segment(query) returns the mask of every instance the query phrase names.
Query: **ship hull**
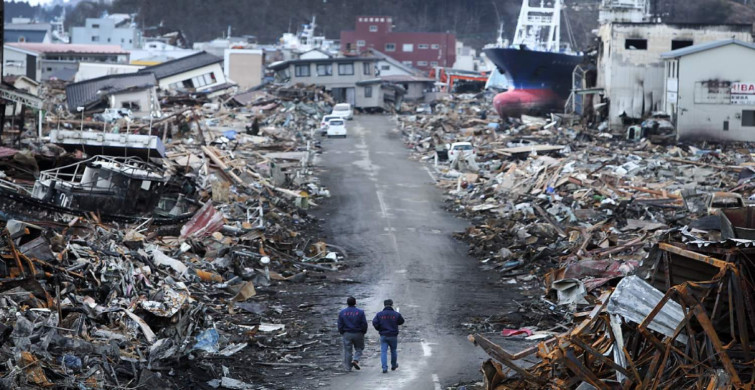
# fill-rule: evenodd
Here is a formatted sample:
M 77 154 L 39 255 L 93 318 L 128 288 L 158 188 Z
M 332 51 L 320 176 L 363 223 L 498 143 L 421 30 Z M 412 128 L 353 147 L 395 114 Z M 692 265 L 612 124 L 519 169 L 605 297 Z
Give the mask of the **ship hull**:
M 514 116 L 524 114 L 539 114 L 561 110 L 571 90 L 572 74 L 575 67 L 582 62 L 583 56 L 560 53 L 536 51 L 512 48 L 492 48 L 484 50 L 487 56 L 496 66 L 503 73 L 509 78 L 513 89 L 497 95 L 494 99 L 494 106 L 500 116 Z

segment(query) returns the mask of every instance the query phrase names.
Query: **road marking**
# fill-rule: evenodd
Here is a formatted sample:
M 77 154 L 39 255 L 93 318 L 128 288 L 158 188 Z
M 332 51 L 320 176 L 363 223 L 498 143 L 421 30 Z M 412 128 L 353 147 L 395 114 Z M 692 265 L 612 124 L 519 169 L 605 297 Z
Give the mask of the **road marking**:
M 432 374 L 432 378 L 434 386 L 434 390 L 442 390 L 441 384 L 440 383 L 439 378 L 437 374 Z
M 437 183 L 437 181 L 436 179 L 430 170 L 428 166 L 424 166 L 424 168 L 430 177 L 433 181 L 433 182 Z
M 432 356 L 432 349 L 429 343 L 423 342 L 421 342 L 421 346 L 423 350 L 423 354 L 425 357 L 429 357 Z
M 387 208 L 385 203 L 383 199 L 383 196 L 381 191 L 376 191 L 377 197 L 378 197 L 379 205 L 381 210 L 381 214 L 382 218 L 387 218 Z

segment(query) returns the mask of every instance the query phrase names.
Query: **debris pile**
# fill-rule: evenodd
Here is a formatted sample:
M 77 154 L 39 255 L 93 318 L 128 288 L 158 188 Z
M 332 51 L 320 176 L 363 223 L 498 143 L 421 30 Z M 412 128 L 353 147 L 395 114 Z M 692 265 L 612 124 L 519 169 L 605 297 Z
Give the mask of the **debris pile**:
M 152 123 L 153 135 L 148 123 L 128 122 L 129 132 L 112 141 L 126 143 L 115 147 L 104 140 L 110 133 L 88 140 L 86 131 L 73 139 L 63 132 L 59 141 L 28 151 L 9 150 L 1 155 L 4 229 L 0 238 L 0 345 L 2 385 L 7 388 L 46 387 L 74 388 L 141 387 L 164 388 L 167 384 L 187 388 L 250 388 L 252 379 L 264 384 L 260 373 L 248 370 L 249 365 L 272 367 L 299 366 L 300 353 L 321 340 L 304 334 L 294 316 L 298 309 L 283 306 L 275 295 L 295 283 L 326 281 L 326 273 L 340 269 L 345 252 L 316 238 L 317 222 L 306 210 L 330 193 L 319 185 L 312 162 L 319 146 L 313 136 L 322 115 L 331 111 L 320 90 L 303 88 L 310 93 L 291 96 L 272 89 L 249 96 L 236 97 L 234 106 L 184 107 L 191 97 L 163 102 L 163 108 L 174 111 Z M 146 138 L 130 141 L 135 132 Z M 232 355 L 240 364 L 229 364 Z
M 433 106 L 434 115 L 406 115 L 398 117 L 407 143 L 417 158 L 434 165 L 438 186 L 447 190 L 449 208 L 473 222 L 459 237 L 470 243 L 470 254 L 481 259 L 484 268 L 500 272 L 502 283 L 518 287 L 529 302 L 517 302 L 519 310 L 468 324 L 473 340 L 495 358 L 483 366 L 487 388 L 575 388 L 583 382 L 598 388 L 627 387 L 635 388 L 708 386 L 712 380 L 737 386 L 752 382 L 753 364 L 750 355 L 754 307 L 750 298 L 736 300 L 735 296 L 752 297 L 752 263 L 740 251 L 750 247 L 755 236 L 735 236 L 754 225 L 747 216 L 746 199 L 752 192 L 753 161 L 748 147 L 732 144 L 713 151 L 704 145 L 655 145 L 645 140 L 630 142 L 609 133 L 567 125 L 567 119 L 524 117 L 520 120 L 489 118 L 483 108 L 489 105 L 482 96 L 459 96 Z M 485 334 L 499 334 L 507 338 L 523 333 L 528 341 L 549 339 L 519 353 L 508 353 Z M 535 356 L 541 361 L 528 369 L 520 359 Z M 473 151 L 453 150 L 460 143 L 471 143 Z M 641 303 L 633 300 L 637 296 L 649 298 Z

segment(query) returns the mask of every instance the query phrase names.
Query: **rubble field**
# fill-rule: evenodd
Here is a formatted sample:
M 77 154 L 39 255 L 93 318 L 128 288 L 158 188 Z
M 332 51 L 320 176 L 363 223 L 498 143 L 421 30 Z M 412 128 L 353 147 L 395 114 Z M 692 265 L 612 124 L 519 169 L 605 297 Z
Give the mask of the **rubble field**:
M 320 364 L 333 347 L 331 324 L 324 319 L 322 301 L 334 301 L 333 292 L 354 282 L 344 274 L 348 252 L 321 239 L 320 222 L 309 211 L 331 195 L 321 186 L 313 162 L 319 152 L 318 131 L 321 117 L 331 111 L 332 99 L 315 87 L 300 86 L 292 89 L 267 88 L 228 97 L 220 106 L 194 95 L 163 96 L 163 117 L 150 123 L 119 118 L 106 133 L 84 121 L 85 132 L 73 132 L 74 116 L 47 117 L 48 125 L 55 124 L 48 141 L 28 134 L 16 144 L 0 149 L 3 232 L 0 239 L 0 354 L 5 363 L 0 370 L 2 388 L 200 388 L 204 389 L 311 388 L 323 385 L 315 379 L 326 376 L 331 366 Z M 61 104 L 61 90 L 50 84 L 45 101 L 51 105 Z
M 406 146 L 412 149 L 414 158 L 434 167 L 438 187 L 446 192 L 447 208 L 472 222 L 470 226 L 456 237 L 469 243 L 469 253 L 480 260 L 480 267 L 500 274 L 500 283 L 518 289 L 526 299 L 516 302 L 518 309 L 486 318 L 472 319 L 466 326 L 471 341 L 491 357 L 482 367 L 483 382 L 457 387 L 490 389 L 737 388 L 751 388 L 755 382 L 752 339 L 755 335 L 752 249 L 755 244 L 755 208 L 751 206 L 755 165 L 750 144 L 654 144 L 648 140 L 628 141 L 622 136 L 583 126 L 567 116 L 502 118 L 491 112 L 488 95 L 454 95 L 427 106 L 404 105 L 398 118 Z M 474 149 L 452 155 L 448 148 L 459 142 L 470 142 Z M 501 346 L 520 339 L 522 347 L 512 351 Z

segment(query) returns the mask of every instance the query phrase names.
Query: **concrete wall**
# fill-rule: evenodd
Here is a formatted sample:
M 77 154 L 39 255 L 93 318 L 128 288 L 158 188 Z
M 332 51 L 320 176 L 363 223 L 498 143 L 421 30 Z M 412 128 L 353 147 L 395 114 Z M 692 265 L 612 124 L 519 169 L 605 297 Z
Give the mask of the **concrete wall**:
M 241 89 L 247 89 L 259 85 L 262 79 L 264 58 L 262 50 L 251 50 L 227 49 L 224 53 L 224 70 L 227 78 L 238 84 Z
M 197 91 L 201 91 L 212 87 L 226 83 L 226 79 L 220 63 L 217 63 L 206 66 L 158 80 L 159 87 L 163 89 L 171 89 L 170 84 L 176 83 L 212 72 L 216 79 L 217 82 L 197 88 Z
M 83 62 L 78 64 L 78 71 L 76 74 L 74 81 L 78 82 L 109 75 L 130 73 L 134 73 L 143 68 L 145 66 L 125 64 L 99 63 L 91 63 Z
M 700 26 L 634 23 L 614 23 L 600 26 L 598 34 L 600 39 L 598 62 L 598 75 L 597 86 L 605 89 L 606 95 L 610 100 L 609 113 L 609 124 L 612 129 L 620 129 L 622 121 L 620 115 L 625 114 L 631 118 L 641 118 L 653 112 L 662 110 L 662 103 L 664 96 L 664 64 L 659 55 L 672 50 L 672 40 L 691 40 L 695 45 L 707 42 L 733 38 L 752 43 L 752 36 L 750 30 L 745 31 L 741 26 Z M 625 48 L 625 39 L 647 39 L 647 50 L 632 50 Z
M 730 141 L 755 141 L 755 126 L 742 126 L 743 110 L 755 110 L 755 104 L 710 104 L 700 103 L 700 96 L 695 100 L 695 93 L 701 93 L 696 85 L 706 81 L 714 81 L 723 86 L 721 90 L 731 92 L 730 83 L 736 82 L 755 83 L 755 74 L 752 69 L 752 64 L 755 64 L 755 50 L 732 44 L 725 46 L 684 56 L 679 59 L 679 85 L 677 109 L 677 133 L 680 140 L 694 141 L 703 140 Z M 729 131 L 724 130 L 724 121 L 728 121 Z
M 136 28 L 130 27 L 115 27 L 116 20 L 105 18 L 87 18 L 84 27 L 72 27 L 71 42 L 75 44 L 114 44 L 119 45 L 126 50 L 137 48 L 141 47 L 141 37 L 140 33 Z M 95 25 L 100 26 L 95 29 Z
M 12 75 L 23 75 L 31 78 L 39 82 L 41 75 L 41 67 L 37 56 L 31 55 L 25 52 L 21 51 L 5 46 L 3 52 L 3 59 L 4 63 L 3 70 L 3 76 Z M 27 75 L 27 67 L 29 61 L 36 62 L 33 66 L 37 69 L 34 75 Z
M 119 93 L 110 96 L 110 106 L 113 108 L 121 108 L 124 102 L 136 102 L 139 106 L 139 110 L 132 109 L 133 116 L 147 118 L 150 116 L 150 102 L 154 105 L 152 113 L 156 114 L 160 112 L 159 100 L 156 94 L 155 88 L 148 88 L 143 90 Z
M 356 86 L 356 108 L 377 108 L 383 106 L 383 98 L 381 84 L 379 83 L 366 86 Z M 366 97 L 365 94 L 367 88 L 371 88 L 371 97 Z

